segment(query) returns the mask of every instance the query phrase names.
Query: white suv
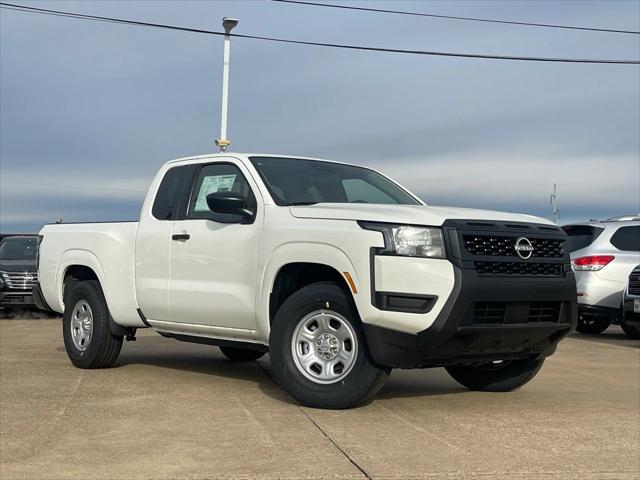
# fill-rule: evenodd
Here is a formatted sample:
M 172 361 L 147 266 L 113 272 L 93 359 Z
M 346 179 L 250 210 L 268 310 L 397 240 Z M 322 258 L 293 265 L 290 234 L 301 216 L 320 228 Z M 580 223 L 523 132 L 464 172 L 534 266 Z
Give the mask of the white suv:
M 579 314 L 578 324 L 576 328 L 580 333 L 599 334 L 613 323 L 620 323 L 622 316 L 622 300 L 629 276 L 634 267 L 640 263 L 640 217 L 620 217 L 615 219 L 568 225 L 563 227 L 568 236 L 572 263 L 576 278 Z

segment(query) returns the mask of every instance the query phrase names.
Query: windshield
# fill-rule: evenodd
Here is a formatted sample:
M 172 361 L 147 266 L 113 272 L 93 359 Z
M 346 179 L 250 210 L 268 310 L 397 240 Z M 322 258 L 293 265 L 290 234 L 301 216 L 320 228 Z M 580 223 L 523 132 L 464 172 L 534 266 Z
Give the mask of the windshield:
M 250 159 L 265 183 L 277 205 L 283 206 L 313 204 L 322 202 L 337 203 L 400 204 L 409 205 L 421 205 L 416 199 L 400 187 L 375 171 L 365 168 L 321 161 L 272 157 L 251 157 Z
M 5 238 L 0 244 L 0 260 L 35 260 L 37 248 L 37 238 L 33 237 L 16 237 L 12 238 Z

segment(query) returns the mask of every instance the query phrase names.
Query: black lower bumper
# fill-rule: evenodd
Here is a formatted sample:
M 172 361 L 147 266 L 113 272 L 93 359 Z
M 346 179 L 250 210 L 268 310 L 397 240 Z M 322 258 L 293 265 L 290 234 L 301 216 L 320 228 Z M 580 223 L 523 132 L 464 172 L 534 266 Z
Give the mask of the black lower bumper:
M 0 306 L 2 307 L 21 306 L 30 305 L 34 304 L 32 295 L 30 291 L 13 290 L 0 291 Z
M 536 277 L 520 278 L 479 276 L 475 270 L 454 267 L 455 277 L 455 289 L 434 322 L 429 328 L 414 335 L 365 324 L 365 335 L 372 358 L 377 364 L 397 368 L 416 368 L 522 358 L 535 358 L 551 355 L 555 350 L 556 344 L 574 328 L 577 320 L 576 288 L 573 273 L 568 271 L 564 277 L 542 278 Z
M 634 312 L 634 300 L 626 300 L 623 305 L 623 323 L 629 325 L 640 326 L 640 312 Z
M 593 305 L 578 303 L 578 312 L 581 317 L 586 318 L 594 318 L 607 319 L 613 323 L 617 323 L 616 322 L 620 316 L 620 308 L 607 307 L 603 306 Z

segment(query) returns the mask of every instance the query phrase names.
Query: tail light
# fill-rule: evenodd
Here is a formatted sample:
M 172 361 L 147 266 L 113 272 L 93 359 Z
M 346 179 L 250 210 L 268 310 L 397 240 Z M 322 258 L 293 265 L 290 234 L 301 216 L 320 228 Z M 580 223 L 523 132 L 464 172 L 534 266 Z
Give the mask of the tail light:
M 612 255 L 593 255 L 591 256 L 586 256 L 577 258 L 572 260 L 572 264 L 575 271 L 596 271 L 600 270 L 616 258 Z

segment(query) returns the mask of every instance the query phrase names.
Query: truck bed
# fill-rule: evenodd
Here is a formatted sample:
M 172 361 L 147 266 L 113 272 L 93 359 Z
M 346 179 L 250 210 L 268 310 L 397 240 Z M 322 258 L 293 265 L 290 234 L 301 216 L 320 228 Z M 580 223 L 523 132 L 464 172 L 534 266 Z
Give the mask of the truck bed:
M 138 221 L 126 222 L 79 223 L 61 224 L 47 224 L 39 234 L 43 236 L 39 253 L 39 278 L 43 294 L 48 304 L 53 310 L 62 313 L 64 309 L 63 296 L 63 282 L 70 266 L 74 264 L 90 265 L 98 278 L 107 299 L 118 299 L 107 303 L 113 319 L 121 325 L 143 326 L 137 314 L 137 304 L 135 296 L 135 237 L 138 226 Z

